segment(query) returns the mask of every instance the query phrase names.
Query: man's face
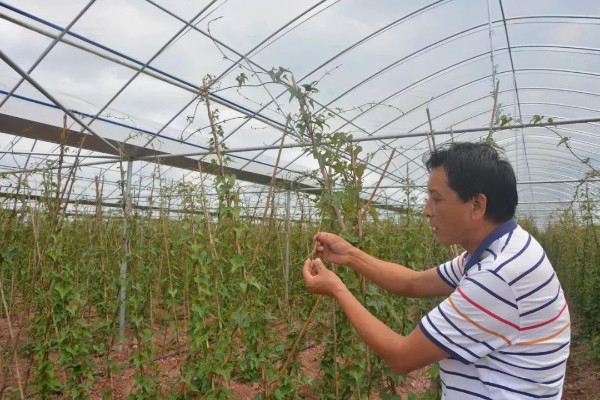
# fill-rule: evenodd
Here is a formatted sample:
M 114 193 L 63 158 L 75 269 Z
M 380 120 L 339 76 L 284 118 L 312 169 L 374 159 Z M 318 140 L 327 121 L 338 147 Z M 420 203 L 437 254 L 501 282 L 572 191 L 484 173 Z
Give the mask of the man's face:
M 433 171 L 430 175 L 428 183 L 428 190 L 429 196 L 424 211 L 424 215 L 429 219 L 429 223 L 433 230 L 436 237 L 444 244 L 456 244 L 463 243 L 468 236 L 473 222 L 471 218 L 472 205 L 472 201 L 462 202 L 457 192 L 449 187 L 447 173 L 441 165 Z

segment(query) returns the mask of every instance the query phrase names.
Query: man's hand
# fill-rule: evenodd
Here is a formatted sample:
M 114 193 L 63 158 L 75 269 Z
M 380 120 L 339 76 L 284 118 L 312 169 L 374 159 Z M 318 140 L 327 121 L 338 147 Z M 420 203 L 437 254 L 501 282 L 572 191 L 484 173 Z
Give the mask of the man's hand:
M 336 274 L 325 267 L 320 259 L 307 259 L 303 268 L 303 276 L 308 289 L 312 293 L 333 297 L 346 287 L 341 280 Z
M 351 244 L 339 236 L 331 233 L 320 232 L 315 235 L 314 240 L 316 245 L 313 256 L 319 256 L 326 260 L 339 265 L 349 265 L 352 260 L 352 254 L 355 249 Z

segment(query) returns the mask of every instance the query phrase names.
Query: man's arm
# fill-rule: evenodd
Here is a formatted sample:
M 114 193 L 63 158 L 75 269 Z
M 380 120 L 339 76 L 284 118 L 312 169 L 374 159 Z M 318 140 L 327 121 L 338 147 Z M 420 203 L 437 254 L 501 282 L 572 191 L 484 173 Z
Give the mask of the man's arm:
M 424 271 L 415 271 L 401 265 L 383 261 L 369 255 L 358 249 L 354 248 L 349 264 L 351 268 L 364 276 L 382 288 L 392 293 L 407 297 L 418 298 L 444 296 L 448 296 L 454 291 L 453 287 L 444 282 L 437 272 L 435 267 Z
M 453 292 L 454 288 L 443 280 L 434 268 L 424 271 L 415 271 L 400 265 L 379 260 L 354 247 L 338 235 L 324 232 L 320 232 L 315 237 L 315 256 L 321 257 L 333 263 L 347 265 L 367 278 L 382 288 L 394 293 L 408 297 L 425 297 L 448 296 Z

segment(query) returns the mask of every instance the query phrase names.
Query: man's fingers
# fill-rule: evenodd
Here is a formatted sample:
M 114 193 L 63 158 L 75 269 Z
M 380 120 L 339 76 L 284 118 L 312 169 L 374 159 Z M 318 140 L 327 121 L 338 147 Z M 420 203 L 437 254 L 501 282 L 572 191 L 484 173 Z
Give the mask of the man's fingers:
M 321 270 L 322 269 L 326 269 L 326 268 L 320 258 L 317 258 L 313 260 L 313 268 L 317 271 Z
M 324 251 L 324 247 L 322 245 L 319 245 L 315 246 L 312 255 L 313 253 L 313 257 L 320 257 L 322 252 Z
M 312 260 L 308 259 L 307 259 L 303 267 L 303 276 L 305 280 L 310 279 L 310 278 L 313 274 L 312 273 Z
M 323 244 L 330 244 L 336 236 L 330 233 L 324 232 L 319 232 L 315 235 L 313 240 L 317 241 Z

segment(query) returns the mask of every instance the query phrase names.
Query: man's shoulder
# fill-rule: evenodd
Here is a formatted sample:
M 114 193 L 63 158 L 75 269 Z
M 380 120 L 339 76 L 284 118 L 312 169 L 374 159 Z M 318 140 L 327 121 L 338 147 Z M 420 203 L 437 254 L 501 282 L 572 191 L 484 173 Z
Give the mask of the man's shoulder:
M 490 255 L 484 258 L 477 267 L 478 270 L 483 270 L 491 272 L 501 278 L 512 286 L 516 284 L 527 276 L 534 277 L 553 272 L 553 269 L 549 261 L 543 248 L 535 238 L 521 227 L 517 227 L 515 230 L 499 239 L 490 248 Z

